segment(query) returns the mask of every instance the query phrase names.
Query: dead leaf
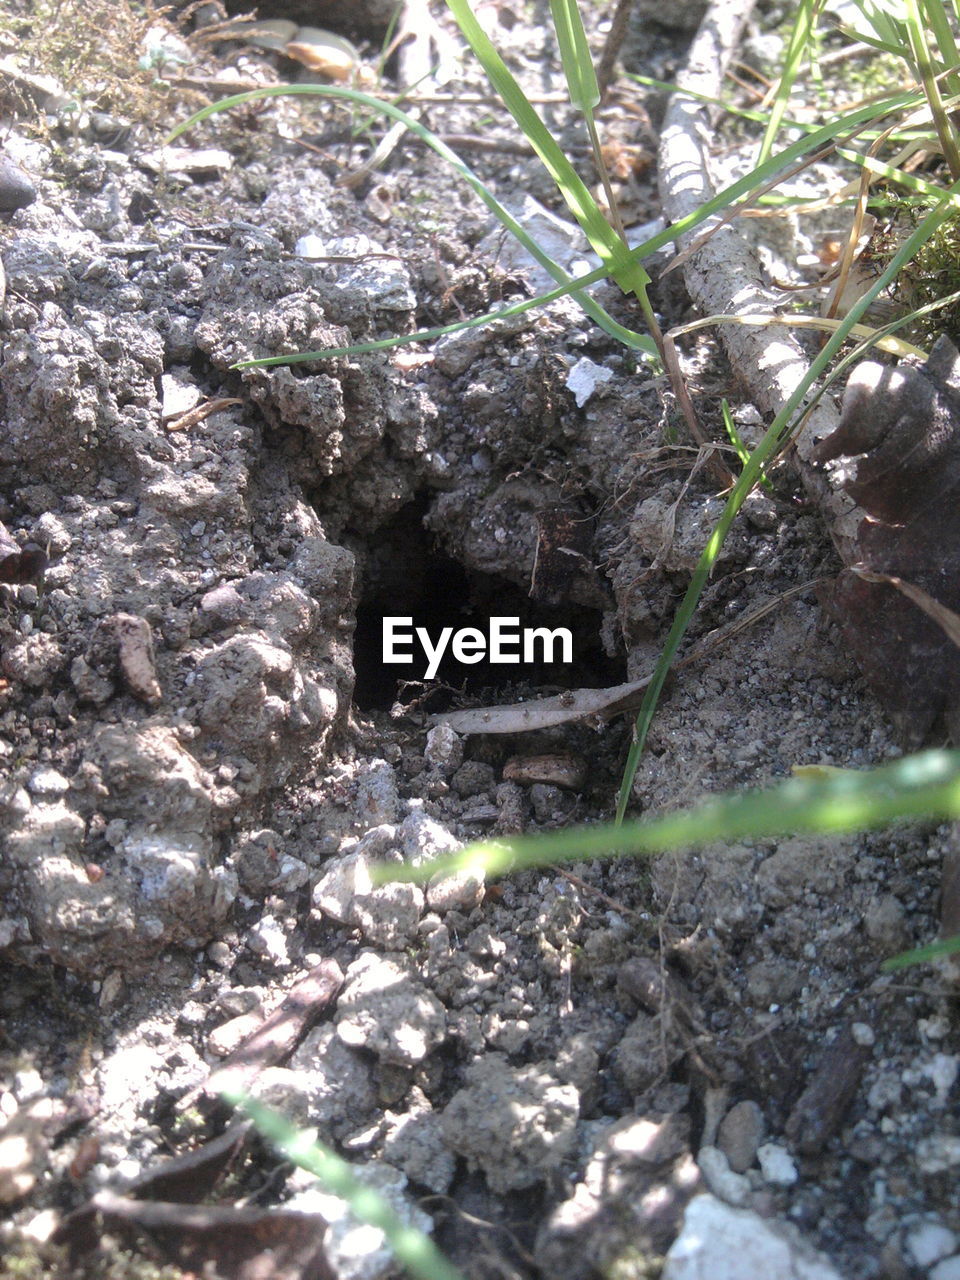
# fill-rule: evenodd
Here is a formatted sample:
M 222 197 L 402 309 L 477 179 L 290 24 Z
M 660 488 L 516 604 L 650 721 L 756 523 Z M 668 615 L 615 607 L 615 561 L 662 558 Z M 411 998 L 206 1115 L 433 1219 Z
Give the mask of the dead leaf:
M 960 667 L 955 646 L 943 635 L 942 619 L 960 609 L 960 354 L 948 338 L 940 338 L 924 366 L 863 364 L 850 376 L 840 426 L 815 449 L 815 462 L 839 460 L 837 480 L 866 513 L 856 533 L 857 563 L 841 573 L 827 602 L 843 627 L 845 639 L 863 673 L 907 746 L 918 746 L 941 718 L 955 741 L 960 741 Z M 938 622 L 929 617 L 932 609 L 941 613 Z
M 119 1237 L 128 1247 L 203 1275 L 213 1266 L 214 1274 L 237 1280 L 337 1280 L 322 1247 L 326 1223 L 319 1215 L 280 1209 L 243 1208 L 231 1206 L 199 1206 L 134 1199 L 103 1190 L 90 1201 L 95 1241 L 102 1232 Z

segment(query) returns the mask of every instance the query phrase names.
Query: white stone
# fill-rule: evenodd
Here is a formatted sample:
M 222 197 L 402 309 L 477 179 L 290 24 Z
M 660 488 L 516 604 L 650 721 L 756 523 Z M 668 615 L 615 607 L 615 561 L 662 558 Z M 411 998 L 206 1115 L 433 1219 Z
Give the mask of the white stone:
M 577 406 L 582 408 L 593 395 L 599 387 L 613 378 L 613 371 L 600 365 L 586 357 L 582 357 L 571 369 L 565 384 L 567 389 L 573 393 Z
M 918 1168 L 925 1174 L 935 1174 L 944 1172 L 960 1164 L 960 1136 L 946 1133 L 937 1133 L 921 1140 L 917 1146 L 916 1159 Z
M 928 1267 L 953 1253 L 957 1246 L 957 1238 L 953 1231 L 937 1221 L 926 1221 L 907 1234 L 906 1247 L 916 1266 L 923 1268 Z
M 710 1194 L 695 1196 L 687 1207 L 681 1232 L 668 1252 L 661 1280 L 824 1280 L 840 1280 L 839 1274 L 828 1261 L 785 1225 L 761 1219 L 755 1212 L 730 1207 Z
M 751 1186 L 748 1178 L 731 1170 L 726 1156 L 717 1147 L 705 1145 L 700 1150 L 697 1157 L 697 1163 L 711 1191 L 726 1203 L 733 1205 L 744 1205 L 749 1201 L 751 1194 Z
M 786 1149 L 778 1144 L 772 1142 L 763 1144 L 758 1150 L 757 1156 L 764 1181 L 771 1185 L 780 1186 L 793 1185 L 798 1179 L 798 1170 L 792 1157 Z
M 929 1273 L 929 1280 L 960 1280 L 960 1255 L 955 1255 L 939 1262 Z

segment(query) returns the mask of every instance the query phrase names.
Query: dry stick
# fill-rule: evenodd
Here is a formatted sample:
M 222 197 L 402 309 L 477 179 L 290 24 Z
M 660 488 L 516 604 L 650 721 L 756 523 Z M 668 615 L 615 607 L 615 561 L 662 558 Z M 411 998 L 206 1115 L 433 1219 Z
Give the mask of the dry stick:
M 704 315 L 775 311 L 781 298 L 765 285 L 758 257 L 733 226 L 723 224 L 705 244 L 699 232 L 683 238 L 682 249 L 699 240 L 695 253 L 684 265 L 685 284 L 695 304 Z M 675 223 L 703 205 L 715 192 L 709 176 L 710 135 L 704 128 L 704 108 L 696 102 L 676 95 L 670 102 L 662 131 L 658 170 L 665 217 Z M 760 329 L 722 324 L 718 329 L 732 363 L 761 413 L 772 418 L 779 412 L 806 375 L 809 361 L 786 323 Z M 863 513 L 853 511 L 852 500 L 832 489 L 827 479 L 809 464 L 814 445 L 837 427 L 840 418 L 828 397 L 822 397 L 808 418 L 795 443 L 804 487 L 825 516 L 833 539 L 845 563 L 856 559 L 855 534 Z M 748 9 L 741 0 L 715 0 L 691 48 L 687 67 L 678 78 L 680 87 L 716 98 Z
M 596 72 L 601 99 L 605 102 L 612 78 L 615 64 L 626 35 L 631 10 L 633 6 L 633 0 L 617 0 L 617 4 Z

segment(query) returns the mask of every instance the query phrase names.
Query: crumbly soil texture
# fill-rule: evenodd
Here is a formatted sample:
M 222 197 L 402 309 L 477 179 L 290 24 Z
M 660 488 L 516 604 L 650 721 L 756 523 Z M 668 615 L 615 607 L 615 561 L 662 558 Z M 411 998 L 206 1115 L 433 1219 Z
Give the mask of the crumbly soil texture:
M 958 1249 L 957 1029 L 945 974 L 928 967 L 882 975 L 883 959 L 935 936 L 946 829 L 916 825 L 837 839 L 754 839 L 645 860 L 584 861 L 488 880 L 471 875 L 375 886 L 373 863 L 432 859 L 476 839 L 609 819 L 630 741 L 631 717 L 510 736 L 457 736 L 431 714 L 636 679 L 650 671 L 722 501 L 664 381 L 604 334 L 569 300 L 417 346 L 242 370 L 237 362 L 359 343 L 454 322 L 543 291 L 482 203 L 439 157 L 409 137 L 359 183 L 345 185 L 385 130 L 342 102 L 272 99 L 214 117 L 175 143 L 187 167 L 157 157 L 165 128 L 221 94 L 212 78 L 280 83 L 306 74 L 289 58 L 201 35 L 215 6 L 194 6 L 186 49 L 120 105 L 100 110 L 95 82 L 63 112 L 35 86 L 2 83 L 5 150 L 36 186 L 35 201 L 1 217 L 0 250 L 7 285 L 0 332 L 0 520 L 15 545 L 0 596 L 0 1010 L 0 1190 L 6 1275 L 131 1275 L 168 1259 L 153 1238 L 56 1243 L 69 1213 L 222 1131 L 224 1111 L 195 1103 L 212 1071 L 318 966 L 336 962 L 340 990 L 259 1063 L 246 1086 L 300 1126 L 313 1127 L 474 1280 L 656 1276 L 698 1192 L 823 1251 L 841 1277 L 918 1278 Z M 775 604 L 668 685 L 635 781 L 634 812 L 654 815 L 719 791 L 771 785 L 798 765 L 869 766 L 900 751 L 818 603 L 814 581 L 836 570 L 833 549 L 786 463 L 749 505 L 724 547 L 690 639 Z M 422 113 L 512 209 L 566 214 L 467 60 Z M 428 683 L 423 663 L 383 665 L 382 617 L 485 630 L 492 615 L 573 632 L 572 663 L 447 665 Z M 484 6 L 509 62 L 589 181 L 595 180 L 578 122 L 553 101 L 563 84 L 542 9 Z M 632 224 L 656 218 L 655 130 L 664 100 L 620 82 L 603 117 Z M 314 1184 L 266 1144 L 251 1144 L 220 1203 L 298 1207 Z M 748 441 L 762 427 L 715 346 L 705 338 L 683 351 L 684 369 L 701 416 L 721 440 L 719 400 L 727 396 Z M 690 36 L 635 14 L 622 57 L 629 68 L 669 80 Z M 332 1242 L 331 1276 L 397 1275 L 386 1251 Z M 385 32 L 373 6 L 342 27 L 374 66 Z M 654 285 L 665 327 L 689 317 L 676 273 Z M 623 323 L 640 328 L 639 315 L 605 286 L 597 295 Z M 16 552 L 31 543 L 49 560 L 42 577 Z M 598 51 L 611 15 L 588 10 Z M 436 29 L 459 50 L 449 18 L 435 10 Z M 573 240 L 566 266 L 589 260 Z

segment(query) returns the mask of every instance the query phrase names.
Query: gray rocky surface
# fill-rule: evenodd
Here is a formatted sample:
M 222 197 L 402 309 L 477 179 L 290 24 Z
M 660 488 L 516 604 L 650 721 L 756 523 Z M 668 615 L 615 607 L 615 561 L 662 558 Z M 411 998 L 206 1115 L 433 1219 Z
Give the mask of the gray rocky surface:
M 610 816 L 630 725 L 566 726 L 539 734 L 519 752 L 585 761 L 575 791 L 522 786 L 502 774 L 518 743 L 467 738 L 382 705 L 357 707 L 354 676 L 365 660 L 357 608 L 397 582 L 430 595 L 438 554 L 456 561 L 460 607 L 528 609 L 538 515 L 569 499 L 591 527 L 590 560 L 570 579 L 560 605 L 592 655 L 578 678 L 603 683 L 602 662 L 619 653 L 620 679 L 649 672 L 721 501 L 691 459 L 663 384 L 601 336 L 569 301 L 407 351 L 237 371 L 235 361 L 377 338 L 488 309 L 527 292 L 525 280 L 477 249 L 493 228 L 434 158 L 404 143 L 387 170 L 356 191 L 337 185 L 363 144 L 325 140 L 318 158 L 288 140 L 338 117 L 318 111 L 311 125 L 275 101 L 263 115 L 216 119 L 182 144 L 233 158 L 207 171 L 161 174 L 141 163 L 170 121 L 142 123 L 106 144 L 92 117 L 30 137 L 30 120 L 2 120 L 37 199 L 0 217 L 0 519 L 18 544 L 47 547 L 43 582 L 0 586 L 0 1247 L 197 1138 L 176 1107 L 301 976 L 327 956 L 348 975 L 335 1007 L 254 1088 L 382 1178 L 404 1209 L 425 1196 L 439 1237 L 469 1279 L 593 1280 L 604 1267 L 657 1267 L 680 1230 L 687 1202 L 707 1182 L 746 1207 L 721 1206 L 712 1249 L 688 1264 L 714 1277 L 761 1241 L 760 1263 L 832 1274 L 774 1225 L 790 1219 L 851 1279 L 949 1277 L 957 1237 L 956 1031 L 949 990 L 928 974 L 905 990 L 878 972 L 878 963 L 934 931 L 944 830 L 906 827 L 840 839 L 745 840 L 643 861 L 551 867 L 488 881 L 430 873 L 430 863 L 476 839 Z M 877 709 L 810 594 L 790 598 L 704 663 L 676 674 L 653 726 L 634 797 L 645 813 L 784 777 L 795 763 L 863 766 L 897 752 Z M 726 547 L 694 628 L 702 635 L 832 568 L 824 533 L 779 476 L 777 498 L 761 495 Z M 816 1155 L 803 1155 L 784 1132 L 797 1096 L 849 1005 L 877 1038 L 852 1105 Z M 525 15 L 502 32 L 513 67 L 537 91 L 557 70 Z M 684 355 L 702 411 L 737 393 L 715 348 L 705 339 Z M 486 179 L 545 204 L 553 199 L 531 163 L 504 150 L 477 158 Z M 697 1129 L 707 1090 L 738 1101 L 711 1146 Z M 424 867 L 423 885 L 374 886 L 374 865 L 404 857 Z M 275 1164 L 258 1169 L 241 1194 L 307 1188 Z M 579 361 L 610 375 L 579 407 L 566 383 Z M 466 696 L 478 700 L 531 698 L 552 682 L 490 684 Z M 647 34 L 648 72 L 675 67 L 680 46 Z M 677 1277 L 707 1195 L 697 1195 L 669 1265 Z M 636 960 L 671 978 L 660 989 L 622 981 Z M 69 1172 L 82 1137 L 96 1136 L 100 1154 L 85 1174 Z M 311 262 L 295 255 L 301 236 L 319 235 L 333 259 Z M 451 106 L 452 129 L 476 127 L 476 108 Z M 648 221 L 657 199 L 640 180 L 638 219 Z M 40 1090 L 18 1097 L 19 1072 L 36 1071 Z M 580 144 L 560 112 L 552 120 L 574 152 Z

